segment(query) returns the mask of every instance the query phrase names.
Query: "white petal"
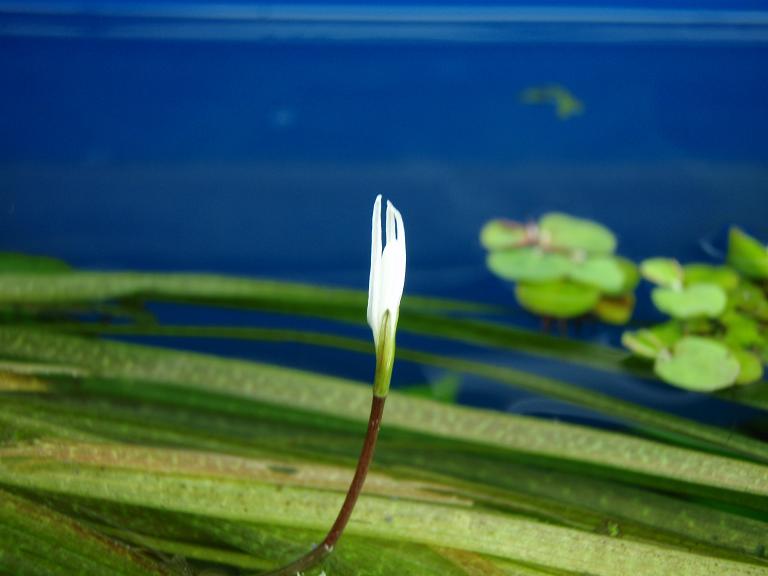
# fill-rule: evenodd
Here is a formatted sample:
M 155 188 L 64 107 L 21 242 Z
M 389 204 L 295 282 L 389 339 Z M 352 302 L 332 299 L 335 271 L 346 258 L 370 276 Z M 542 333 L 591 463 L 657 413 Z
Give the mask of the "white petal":
M 397 241 L 402 244 L 403 258 L 403 266 L 405 269 L 405 255 L 406 251 L 405 232 L 405 228 L 403 222 L 402 217 L 399 211 L 393 207 L 394 215 L 396 220 L 397 226 Z
M 379 299 L 381 272 L 382 244 L 381 223 L 381 195 L 378 195 L 375 201 L 373 210 L 372 221 L 371 260 L 371 265 L 370 270 L 367 315 L 367 320 L 373 331 L 375 336 L 377 332 L 377 300 Z
M 386 221 L 386 244 L 388 245 L 395 241 L 396 237 L 395 232 L 395 217 L 394 213 L 396 210 L 391 202 L 387 200 Z
M 404 288 L 405 272 L 405 252 L 404 247 L 399 241 L 395 241 L 385 246 L 382 258 L 381 277 L 382 277 L 381 314 L 383 315 L 384 310 L 388 310 L 393 314 L 399 310 L 400 302 Z

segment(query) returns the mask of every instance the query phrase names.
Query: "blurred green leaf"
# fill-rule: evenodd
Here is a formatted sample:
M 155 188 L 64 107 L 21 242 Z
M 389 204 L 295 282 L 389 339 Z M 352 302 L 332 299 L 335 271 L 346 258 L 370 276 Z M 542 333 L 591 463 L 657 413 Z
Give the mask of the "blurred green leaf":
M 738 348 L 731 348 L 731 352 L 737 361 L 740 368 L 739 373 L 736 379 L 736 384 L 751 384 L 761 379 L 763 375 L 763 366 L 759 357 L 748 351 Z
M 698 263 L 685 265 L 683 269 L 685 284 L 690 285 L 704 283 L 714 284 L 718 285 L 727 292 L 734 290 L 739 285 L 740 279 L 738 274 L 732 269 L 726 266 L 716 266 Z
M 665 258 L 651 258 L 643 261 L 640 266 L 640 271 L 643 277 L 651 282 L 660 286 L 673 289 L 680 288 L 683 282 L 683 269 L 677 260 Z
M 727 297 L 722 288 L 715 284 L 695 284 L 678 290 L 670 288 L 655 288 L 651 294 L 654 305 L 661 311 L 675 318 L 682 319 L 688 319 L 702 317 L 717 317 L 724 311 L 727 303 Z
M 516 285 L 515 294 L 521 306 L 531 312 L 545 317 L 564 318 L 574 318 L 585 314 L 592 310 L 601 298 L 599 290 L 585 285 L 566 282 L 536 283 L 527 283 L 521 282 Z
M 616 238 L 608 228 L 594 221 L 578 218 L 561 213 L 547 213 L 540 219 L 539 225 L 542 244 L 557 249 L 580 251 L 595 254 L 612 254 L 616 247 Z
M 672 348 L 675 343 L 683 337 L 683 333 L 680 325 L 676 322 L 671 321 L 665 323 L 659 324 L 647 329 L 642 329 L 635 331 L 625 331 L 622 335 L 622 344 L 639 356 L 647 358 L 654 359 L 663 351 L 666 349 Z
M 690 390 L 702 392 L 709 392 L 726 388 L 734 384 L 739 374 L 740 364 L 731 351 L 724 345 L 712 339 L 692 336 L 687 336 L 676 343 L 669 354 L 661 354 L 656 358 L 655 369 L 658 375 L 668 383 Z
M 763 291 L 757 286 L 749 282 L 743 281 L 739 285 L 731 294 L 731 298 L 734 307 L 753 316 L 759 320 L 764 322 L 768 322 L 768 299 Z
M 170 273 L 92 272 L 73 272 L 66 274 L 41 273 L 37 274 L 21 273 L 0 274 L 0 304 L 23 304 L 47 306 L 102 302 L 120 299 L 149 299 L 222 305 L 259 306 L 268 305 L 275 311 L 283 310 L 298 314 L 323 310 L 323 315 L 346 318 L 363 318 L 367 302 L 367 291 L 325 287 L 316 285 L 270 280 L 201 274 Z M 469 312 L 492 312 L 494 308 L 483 304 L 408 295 L 403 301 L 403 310 Z
M 723 315 L 720 320 L 726 330 L 724 340 L 730 345 L 736 347 L 758 347 L 765 341 L 761 331 L 760 325 L 753 317 L 731 310 Z
M 729 238 L 729 244 L 727 258 L 728 263 L 741 273 L 750 278 L 759 279 L 763 279 L 768 278 L 768 249 L 756 239 L 750 236 L 738 228 L 734 227 L 730 229 Z
M 615 258 L 606 256 L 587 257 L 584 261 L 577 261 L 572 264 L 568 273 L 568 277 L 573 281 L 591 286 L 609 294 L 618 294 L 622 292 L 626 282 L 625 274 L 623 268 Z
M 616 261 L 622 269 L 624 278 L 624 284 L 620 290 L 620 294 L 627 294 L 633 292 L 637 286 L 640 280 L 640 272 L 637 266 L 631 261 L 626 258 L 619 256 L 614 256 Z
M 481 243 L 488 251 L 505 250 L 521 246 L 525 241 L 527 236 L 526 231 L 526 227 L 520 223 L 505 219 L 495 219 L 486 223 L 481 230 Z
M 72 268 L 64 261 L 44 256 L 34 256 L 20 253 L 10 252 L 0 252 L 0 274 L 15 273 L 51 273 L 68 272 Z
M 609 324 L 620 325 L 626 324 L 631 318 L 635 305 L 635 298 L 633 294 L 626 294 L 626 295 L 615 297 L 609 297 L 603 296 L 594 308 L 593 312 L 600 320 Z
M 427 384 L 407 387 L 402 392 L 409 395 L 427 398 L 446 403 L 453 404 L 457 402 L 458 396 L 461 386 L 461 375 L 454 373 L 448 373 Z
M 516 281 L 544 282 L 559 279 L 565 276 L 571 268 L 570 260 L 564 255 L 557 253 L 547 252 L 535 247 L 493 252 L 487 256 L 487 265 L 492 272 L 505 280 Z

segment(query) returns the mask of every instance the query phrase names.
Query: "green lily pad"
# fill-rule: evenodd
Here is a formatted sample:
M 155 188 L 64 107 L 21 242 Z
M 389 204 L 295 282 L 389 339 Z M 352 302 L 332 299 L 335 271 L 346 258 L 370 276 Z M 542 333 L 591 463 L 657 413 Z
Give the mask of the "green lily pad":
M 482 245 L 489 251 L 508 249 L 522 245 L 526 238 L 526 229 L 524 225 L 520 223 L 505 219 L 495 219 L 486 223 L 481 230 L 480 239 Z
M 768 278 L 768 249 L 756 239 L 750 236 L 741 230 L 735 227 L 730 229 L 727 260 L 730 265 L 749 278 L 762 279 Z
M 683 269 L 677 260 L 664 258 L 652 258 L 644 260 L 641 264 L 640 269 L 642 276 L 653 283 L 663 287 L 672 288 L 678 288 L 682 286 L 683 280 Z
M 547 282 L 563 278 L 571 268 L 570 260 L 562 254 L 547 252 L 535 247 L 493 252 L 487 256 L 487 265 L 492 272 L 503 279 L 513 281 Z
M 727 303 L 726 294 L 720 286 L 713 284 L 696 284 L 677 290 L 666 288 L 655 288 L 652 292 L 652 299 L 656 307 L 661 311 L 675 318 L 682 319 L 701 317 L 717 317 L 724 311 Z
M 757 286 L 744 280 L 731 294 L 730 297 L 734 307 L 749 314 L 762 321 L 768 321 L 768 300 L 765 293 Z
M 685 389 L 700 392 L 709 392 L 726 388 L 734 384 L 741 370 L 739 362 L 727 346 L 712 339 L 693 336 L 683 338 L 677 342 L 670 353 L 660 354 L 656 359 L 654 367 L 656 374 L 666 382 Z
M 635 298 L 633 294 L 627 294 L 617 297 L 602 297 L 593 310 L 594 314 L 602 321 L 614 325 L 624 325 L 630 320 L 635 306 Z
M 539 221 L 540 233 L 542 237 L 542 242 L 555 248 L 586 252 L 596 254 L 612 254 L 616 247 L 616 239 L 613 233 L 607 228 L 596 222 L 559 213 L 547 213 Z
M 515 293 L 519 303 L 522 307 L 531 312 L 542 316 L 558 318 L 571 318 L 581 316 L 592 310 L 600 299 L 600 291 L 589 286 L 567 282 L 552 282 L 543 284 L 523 283 L 517 284 Z
M 633 292 L 639 283 L 640 277 L 640 273 L 638 267 L 631 261 L 626 258 L 619 256 L 614 256 L 615 260 L 622 269 L 624 277 L 624 283 L 618 294 L 625 294 Z
M 643 329 L 635 331 L 627 331 L 622 334 L 622 344 L 636 355 L 654 359 L 663 351 L 673 347 L 676 342 L 680 340 L 683 336 L 679 323 L 675 322 L 666 322 L 647 329 Z
M 757 321 L 751 317 L 733 310 L 730 310 L 723 315 L 720 321 L 725 327 L 725 340 L 729 345 L 741 348 L 744 347 L 756 346 L 762 344 L 764 339 L 760 331 L 760 327 Z
M 740 367 L 739 375 L 736 379 L 736 384 L 749 384 L 757 381 L 761 379 L 763 374 L 763 366 L 759 357 L 751 352 L 741 349 L 732 349 L 730 350 L 738 362 Z
M 739 274 L 732 269 L 726 266 L 716 266 L 705 264 L 699 264 L 695 263 L 684 266 L 684 276 L 685 284 L 689 285 L 701 283 L 706 283 L 717 284 L 727 292 L 729 292 L 737 287 L 740 281 Z
M 599 289 L 610 294 L 620 293 L 625 283 L 624 272 L 622 266 L 613 258 L 609 256 L 596 256 L 590 257 L 581 262 L 573 262 L 571 269 L 568 275 L 570 279 Z

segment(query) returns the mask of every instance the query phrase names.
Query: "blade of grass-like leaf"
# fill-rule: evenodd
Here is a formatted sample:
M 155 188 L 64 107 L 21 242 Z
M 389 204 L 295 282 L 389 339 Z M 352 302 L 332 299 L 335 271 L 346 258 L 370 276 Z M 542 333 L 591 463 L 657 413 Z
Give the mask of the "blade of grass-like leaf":
M 61 274 L 0 274 L 0 304 L 29 304 L 48 305 L 95 302 L 130 298 L 176 300 L 206 303 L 243 304 L 265 302 L 288 304 L 293 307 L 326 307 L 329 311 L 352 310 L 356 315 L 367 306 L 367 291 L 327 287 L 291 282 L 204 274 L 107 272 L 69 272 Z M 404 307 L 422 310 L 487 313 L 494 311 L 493 307 L 483 304 L 436 298 L 409 296 L 404 301 Z
M 348 529 L 350 534 L 399 541 L 408 541 L 460 549 L 565 570 L 582 571 L 599 576 L 615 576 L 630 573 L 636 576 L 723 574 L 742 576 L 767 574 L 768 569 L 763 566 L 719 559 L 552 526 L 521 518 L 435 503 L 407 501 L 363 495 Z M 254 522 L 317 530 L 325 528 L 336 515 L 340 495 L 302 487 L 272 485 L 203 476 L 128 470 L 102 465 L 93 467 L 79 463 L 52 462 L 44 458 L 37 460 L 27 455 L 22 457 L 3 457 L 0 463 L 0 482 L 26 488 L 129 503 L 155 508 L 230 520 Z
M 194 544 L 147 536 L 126 530 L 113 528 L 94 524 L 90 524 L 95 530 L 120 539 L 146 548 L 151 550 L 186 558 L 239 568 L 250 569 L 259 569 L 263 570 L 271 567 L 272 563 L 256 558 L 250 555 Z
M 73 519 L 0 489 L 0 569 L 8 570 L 15 574 L 62 574 L 66 575 L 79 574 L 118 576 L 172 575 L 173 571 L 115 541 L 96 532 Z
M 137 532 L 167 534 L 169 525 L 173 528 L 168 536 L 188 542 L 204 542 L 207 547 L 213 544 L 244 552 L 267 567 L 274 567 L 291 559 L 320 540 L 325 534 L 319 530 L 308 530 L 229 521 L 224 519 L 155 510 L 145 507 L 128 505 L 89 498 L 73 498 L 69 496 L 59 496 L 51 499 L 67 510 L 74 506 L 79 514 L 113 526 L 129 527 L 134 533 L 128 539 L 134 537 Z M 397 542 L 346 535 L 334 553 L 325 563 L 327 573 L 336 576 L 466 576 L 466 572 L 453 566 L 426 546 L 407 542 Z M 195 554 L 202 559 L 207 550 L 197 543 Z M 176 545 L 163 540 L 155 549 L 159 550 Z M 303 573 L 307 576 L 319 574 L 319 569 Z M 213 560 L 218 553 L 216 548 L 207 559 Z M 221 563 L 227 564 L 226 558 L 219 558 Z
M 367 295 L 364 291 L 317 286 L 308 284 L 201 274 L 176 274 L 116 272 L 68 272 L 64 273 L 9 273 L 0 275 L 0 304 L 11 305 L 26 304 L 51 306 L 123 299 L 149 299 L 220 305 L 241 306 L 291 314 L 302 314 L 362 324 Z M 625 351 L 596 344 L 559 338 L 494 322 L 463 318 L 456 318 L 434 313 L 457 312 L 491 313 L 498 309 L 478 303 L 407 295 L 403 301 L 399 328 L 421 334 L 487 346 L 492 346 L 570 362 L 612 372 L 631 372 L 637 375 L 655 379 L 652 370 L 645 364 L 626 362 L 628 355 Z M 750 395 L 735 395 L 729 399 L 761 409 L 768 409 L 765 402 L 757 401 Z
M 745 404 L 768 411 L 768 382 L 763 381 L 744 386 L 735 386 L 718 394 L 725 399 L 731 400 L 740 403 Z
M 144 446 L 138 447 L 108 443 L 50 443 L 36 442 L 35 444 L 0 447 L 0 459 L 40 459 L 52 462 L 80 463 L 86 466 L 101 466 L 119 470 L 137 470 L 150 473 L 178 473 L 184 475 L 278 484 L 285 486 L 307 487 L 344 492 L 350 480 L 348 470 L 330 466 L 267 460 L 246 459 L 212 453 L 161 449 Z M 465 506 L 472 504 L 470 500 L 451 495 L 448 487 L 430 483 L 395 479 L 373 471 L 366 480 L 366 489 L 369 493 L 398 498 Z
M 363 324 L 368 293 L 363 291 L 278 281 L 198 274 L 175 274 L 115 272 L 72 272 L 65 274 L 14 274 L 0 275 L 0 304 L 33 304 L 48 306 L 135 298 L 205 304 L 239 306 L 292 314 L 302 314 Z M 485 304 L 405 295 L 401 309 L 400 328 L 438 337 L 485 345 L 497 345 L 524 352 L 573 361 L 605 370 L 622 370 L 621 363 L 627 355 L 623 351 L 588 343 L 567 340 L 516 328 L 477 320 L 454 318 L 433 314 L 449 312 L 490 313 L 498 310 Z
M 665 542 L 728 557 L 762 557 L 768 542 L 768 526 L 764 523 L 686 501 L 569 473 L 540 469 L 489 453 L 483 454 L 470 447 L 436 442 L 417 435 L 385 431 L 381 438 L 377 461 L 387 468 L 407 477 L 435 478 L 439 482 L 450 485 L 454 494 L 479 500 L 487 505 L 597 532 L 617 533 L 647 541 Z M 145 383 L 127 387 L 127 383 L 99 382 L 76 391 L 77 399 L 87 390 L 90 398 L 99 393 L 120 391 L 118 404 L 78 399 L 76 405 L 65 397 L 56 396 L 42 403 L 29 400 L 0 402 L 0 415 L 22 413 L 47 425 L 57 423 L 131 442 L 144 441 L 200 449 L 204 447 L 234 454 L 285 459 L 290 456 L 302 459 L 344 455 L 340 462 L 352 467 L 359 448 L 359 438 L 350 430 L 333 422 L 326 416 L 318 419 L 303 413 L 297 421 L 271 406 L 267 412 L 249 402 L 237 402 L 189 391 L 181 397 L 170 388 L 165 396 L 169 408 L 126 401 L 129 397 L 149 397 L 159 401 L 163 399 L 162 392 Z M 38 441 L 45 440 L 44 436 L 30 438 Z M 205 408 L 190 412 L 190 407 Z
M 558 461 L 582 467 L 594 467 L 634 481 L 661 487 L 674 486 L 716 497 L 731 497 L 764 508 L 768 494 L 768 477 L 765 466 L 663 445 L 655 442 L 577 426 L 441 404 L 393 393 L 387 415 L 387 424 L 400 428 L 512 451 L 535 458 Z M 43 333 L 32 329 L 0 328 L 0 350 L 9 355 L 77 364 L 97 376 L 148 381 L 230 395 L 358 421 L 364 420 L 371 392 L 366 388 L 338 379 L 286 368 L 106 341 L 87 340 L 75 337 Z
M 398 348 L 398 358 L 422 364 L 479 376 L 586 407 L 627 422 L 653 436 L 672 439 L 690 446 L 726 455 L 746 457 L 762 462 L 768 462 L 768 444 L 739 434 L 659 411 L 566 383 L 556 379 L 487 363 Z M 63 328 L 78 332 L 93 332 L 106 334 L 245 339 L 290 342 L 343 349 L 360 353 L 373 353 L 372 346 L 368 341 L 307 331 L 259 328 L 227 327 L 156 326 L 148 327 L 126 326 L 95 326 L 71 325 Z

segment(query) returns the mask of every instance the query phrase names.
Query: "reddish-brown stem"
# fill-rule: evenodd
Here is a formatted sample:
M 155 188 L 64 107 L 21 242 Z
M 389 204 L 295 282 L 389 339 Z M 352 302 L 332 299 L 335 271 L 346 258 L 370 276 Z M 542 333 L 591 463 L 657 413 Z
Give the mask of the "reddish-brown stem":
M 342 534 L 349 520 L 363 486 L 373 456 L 382 418 L 386 397 L 373 396 L 367 431 L 354 476 L 348 490 L 343 504 L 334 523 L 322 543 L 298 559 L 287 565 L 264 574 L 261 576 L 293 576 L 312 567 L 321 561 L 332 551 Z

